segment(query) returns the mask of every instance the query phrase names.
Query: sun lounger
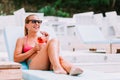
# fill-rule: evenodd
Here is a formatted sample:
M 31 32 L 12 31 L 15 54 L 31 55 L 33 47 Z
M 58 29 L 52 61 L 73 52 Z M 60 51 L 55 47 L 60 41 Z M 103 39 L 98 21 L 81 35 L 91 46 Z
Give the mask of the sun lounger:
M 111 46 L 112 50 L 112 53 L 116 53 L 120 51 L 116 51 L 120 49 L 120 29 L 119 24 L 120 26 L 119 20 L 120 22 L 119 15 L 118 16 L 116 11 L 110 11 L 112 12 L 107 12 L 105 13 L 106 17 L 106 20 L 109 25 L 108 26 L 113 28 L 114 32 L 113 38 L 114 37 L 113 39 L 112 37 L 112 48 Z M 113 30 L 109 31 L 112 32 L 112 31 Z
M 89 50 L 90 48 L 97 49 L 104 49 L 106 53 L 116 53 L 118 48 L 119 50 L 120 48 L 120 44 L 119 46 L 120 42 L 120 39 L 119 38 L 115 38 L 109 39 L 105 38 L 104 34 L 100 31 L 99 27 L 98 27 L 94 25 L 79 25 L 81 26 L 76 26 L 77 30 L 77 32 L 80 36 L 83 42 Z
M 100 30 L 99 27 L 92 25 L 79 25 L 81 26 L 76 26 L 77 30 L 77 32 L 80 36 L 83 42 L 86 46 L 88 49 L 93 49 L 91 48 L 96 49 L 104 49 L 106 53 L 111 53 L 111 44 L 104 36 Z
M 111 53 L 111 44 L 108 44 L 108 42 L 105 38 L 101 33 L 103 33 L 99 30 L 103 28 L 101 27 L 104 25 L 101 25 L 102 21 L 100 24 L 100 19 L 101 21 L 103 20 L 103 16 L 100 14 L 96 14 L 95 16 L 92 12 L 92 15 L 89 11 L 89 14 L 85 15 L 79 14 L 78 16 L 78 14 L 73 16 L 73 18 L 75 21 L 75 25 L 77 28 L 77 33 L 79 34 L 80 38 L 80 40 L 81 38 L 84 44 L 85 42 L 85 45 L 82 45 L 83 47 L 93 51 L 96 51 L 97 48 L 97 50 L 100 49 L 105 50 L 106 53 Z
M 61 74 L 56 74 L 52 72 L 54 71 L 50 71 L 34 70 L 28 70 L 27 67 L 28 69 L 27 65 L 23 64 L 22 65 L 23 79 L 28 80 L 89 80 L 87 79 L 94 80 L 104 80 L 108 78 L 109 78 L 110 75 L 108 74 L 106 74 L 102 72 L 97 71 L 85 70 L 84 73 L 78 76 L 72 76 Z M 13 61 L 13 54 L 15 46 L 16 40 L 17 38 L 24 35 L 23 29 L 25 28 L 21 27 L 7 27 L 4 29 L 4 33 L 6 45 L 9 57 L 9 60 L 12 61 Z M 51 30 L 50 29 L 50 28 L 49 28 L 45 30 L 53 31 Z M 54 32 L 50 32 L 53 34 L 54 34 Z M 55 37 L 55 35 L 52 36 Z M 101 78 L 99 77 L 102 76 Z

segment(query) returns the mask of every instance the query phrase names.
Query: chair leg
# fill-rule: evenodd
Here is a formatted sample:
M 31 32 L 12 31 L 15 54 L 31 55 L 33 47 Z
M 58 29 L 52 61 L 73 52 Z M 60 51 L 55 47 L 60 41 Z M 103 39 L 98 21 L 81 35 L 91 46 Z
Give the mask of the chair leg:
M 116 51 L 120 49 L 120 44 L 112 44 L 112 54 L 116 54 L 118 52 Z
M 112 49 L 112 54 L 113 54 L 117 53 L 117 49 L 115 48 Z
M 95 48 L 90 48 L 89 51 L 92 51 L 96 52 L 98 50 Z
M 111 44 L 107 46 L 106 51 L 107 54 L 112 54 L 112 45 Z

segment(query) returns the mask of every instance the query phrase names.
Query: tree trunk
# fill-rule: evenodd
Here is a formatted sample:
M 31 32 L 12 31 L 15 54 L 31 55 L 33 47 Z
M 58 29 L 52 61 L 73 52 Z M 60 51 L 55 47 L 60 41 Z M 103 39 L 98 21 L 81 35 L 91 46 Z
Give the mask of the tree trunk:
M 116 0 L 113 0 L 112 3 L 112 8 L 116 7 L 115 6 Z

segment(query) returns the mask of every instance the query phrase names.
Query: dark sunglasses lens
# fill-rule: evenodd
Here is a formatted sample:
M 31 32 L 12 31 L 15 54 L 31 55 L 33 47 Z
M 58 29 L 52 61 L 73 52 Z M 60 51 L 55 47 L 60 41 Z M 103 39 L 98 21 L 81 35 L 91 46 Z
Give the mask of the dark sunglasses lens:
M 36 23 L 36 20 L 32 20 L 32 23 Z
M 40 20 L 32 20 L 32 23 L 42 23 L 42 21 Z

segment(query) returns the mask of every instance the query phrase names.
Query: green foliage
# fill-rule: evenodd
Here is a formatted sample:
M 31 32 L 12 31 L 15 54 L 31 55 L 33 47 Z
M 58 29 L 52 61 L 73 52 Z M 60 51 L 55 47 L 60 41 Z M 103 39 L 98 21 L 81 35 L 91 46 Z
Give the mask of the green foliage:
M 0 0 L 0 4 L 1 4 L 2 4 L 2 8 L 1 5 L 0 6 L 0 14 L 8 14 L 14 12 L 14 10 L 17 10 L 23 7 L 24 7 L 27 13 L 27 11 L 30 12 L 38 12 L 36 11 L 40 12 L 44 12 L 45 15 L 58 16 L 67 17 L 71 16 L 75 13 L 77 13 L 89 11 L 94 11 L 95 13 L 100 12 L 102 13 L 105 12 L 113 10 L 118 10 L 116 11 L 120 13 L 120 8 L 119 10 L 120 4 L 120 0 L 7 0 L 10 2 L 6 3 L 3 3 L 2 0 Z M 10 5 L 10 3 L 12 7 L 7 6 Z M 13 8 L 15 9 L 12 9 Z
M 44 13 L 45 16 L 49 16 L 48 15 L 52 16 L 56 16 L 65 17 L 69 17 L 70 15 L 70 14 L 66 12 L 59 8 L 62 3 L 62 0 L 57 0 L 57 1 L 52 4 L 53 5 L 48 5 L 44 7 L 43 7 L 37 11 L 40 12 Z
M 101 0 L 101 3 L 105 5 L 110 5 L 110 0 Z
M 62 10 L 59 10 L 55 13 L 57 13 L 56 16 L 65 17 L 69 17 L 71 15 L 69 13 L 61 11 Z
M 37 11 L 43 13 L 44 13 L 45 17 L 47 15 L 55 15 L 56 13 L 56 12 L 55 8 L 48 5 L 49 6 L 46 6 L 42 8 L 39 10 Z
M 43 13 L 44 13 L 45 16 L 49 16 L 47 15 L 51 16 L 55 16 L 68 17 L 70 16 L 69 13 L 65 12 L 61 11 L 63 10 L 58 10 L 53 7 L 49 5 L 50 6 L 46 6 L 42 8 L 39 10 L 38 11 L 38 12 Z
M 62 3 L 61 4 L 62 1 L 61 0 L 57 0 L 53 5 L 55 8 L 61 5 Z
M 103 5 L 105 5 L 103 6 L 110 5 L 110 0 L 90 0 L 89 3 L 89 4 L 95 6 L 93 7 Z

